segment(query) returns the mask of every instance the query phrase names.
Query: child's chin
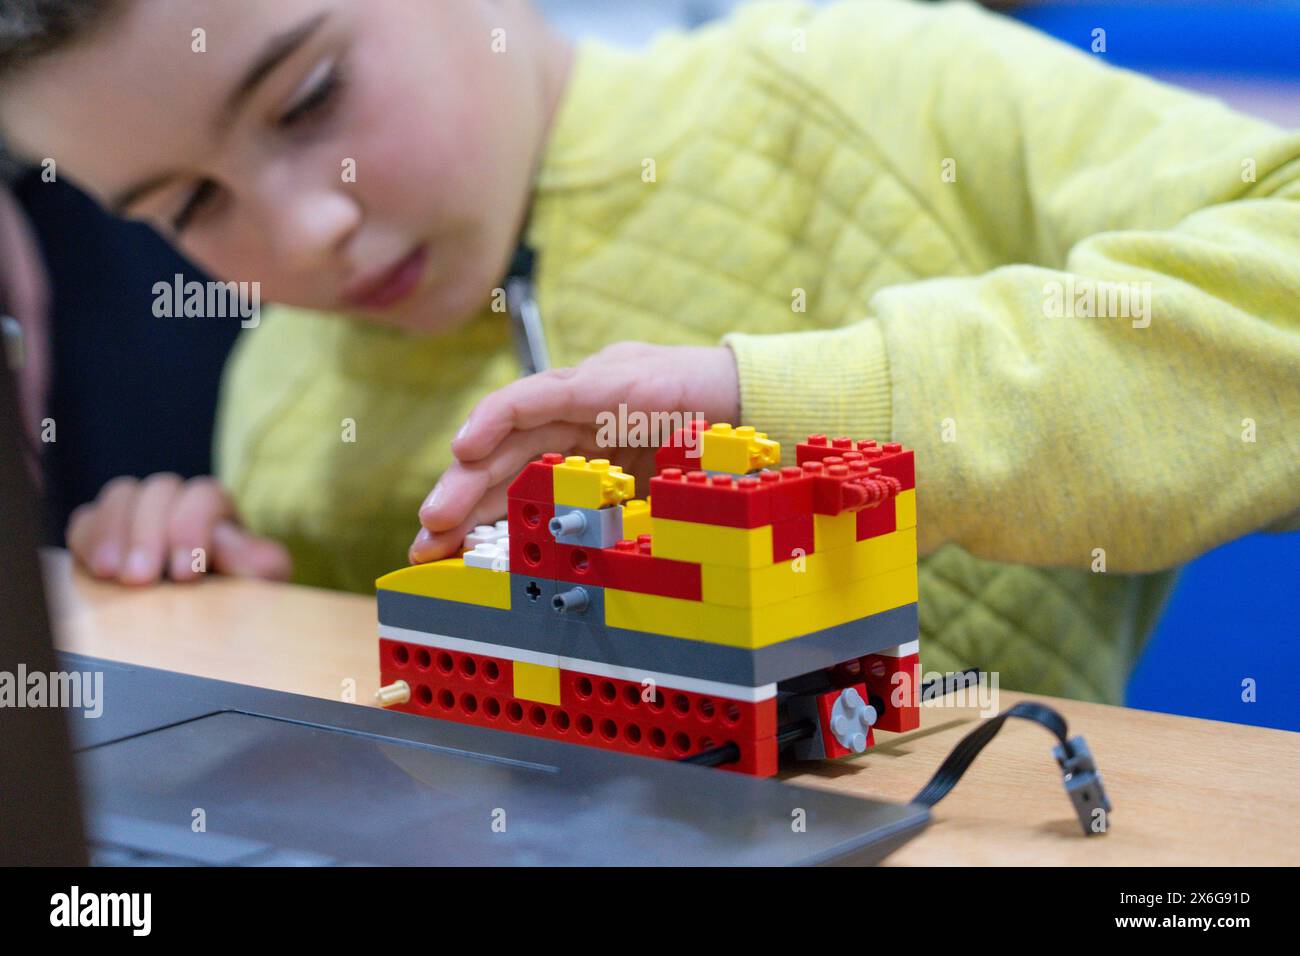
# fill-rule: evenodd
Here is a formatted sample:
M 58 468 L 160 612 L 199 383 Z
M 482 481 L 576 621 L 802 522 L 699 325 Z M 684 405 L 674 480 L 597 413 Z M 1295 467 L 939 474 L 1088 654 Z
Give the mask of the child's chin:
M 463 315 L 451 315 L 439 313 L 430 308 L 426 299 L 425 303 L 417 303 L 379 312 L 363 313 L 354 313 L 356 318 L 369 323 L 421 335 L 443 334 L 459 328 L 468 323 L 473 317 L 475 312 Z

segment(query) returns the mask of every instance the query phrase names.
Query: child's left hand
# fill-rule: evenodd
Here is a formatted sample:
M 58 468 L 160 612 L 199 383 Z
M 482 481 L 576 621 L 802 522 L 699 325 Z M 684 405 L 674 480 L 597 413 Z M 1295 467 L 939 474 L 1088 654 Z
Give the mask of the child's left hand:
M 413 564 L 437 560 L 454 554 L 471 528 L 505 516 L 508 486 L 528 462 L 549 451 L 606 459 L 637 477 L 639 496 L 645 496 L 656 448 L 600 447 L 598 414 L 606 413 L 618 419 L 620 403 L 630 412 L 676 412 L 691 416 L 699 413 L 709 422 L 735 422 L 739 412 L 739 384 L 734 358 L 727 347 L 666 347 L 626 341 L 609 346 L 575 367 L 551 370 L 523 378 L 486 396 L 477 404 L 451 445 L 457 460 L 447 469 L 418 512 L 422 528 L 409 550 Z

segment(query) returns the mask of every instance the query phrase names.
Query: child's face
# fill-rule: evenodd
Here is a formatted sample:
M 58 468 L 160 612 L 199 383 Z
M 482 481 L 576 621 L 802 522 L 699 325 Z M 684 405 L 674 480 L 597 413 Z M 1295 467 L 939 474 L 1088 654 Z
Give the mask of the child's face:
M 6 86 L 0 120 L 17 149 L 37 158 L 49 157 L 107 207 L 154 224 L 197 262 L 222 280 L 261 281 L 263 298 L 323 310 L 345 311 L 410 328 L 444 330 L 485 304 L 507 263 L 526 209 L 530 180 L 562 78 L 563 47 L 516 0 L 129 0 L 124 11 L 89 41 L 42 61 Z M 505 33 L 506 52 L 493 52 L 495 29 Z

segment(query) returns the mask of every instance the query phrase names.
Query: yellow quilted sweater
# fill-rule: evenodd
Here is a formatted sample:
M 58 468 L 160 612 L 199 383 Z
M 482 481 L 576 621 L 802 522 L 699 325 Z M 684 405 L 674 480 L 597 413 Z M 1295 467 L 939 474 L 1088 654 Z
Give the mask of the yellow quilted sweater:
M 554 363 L 566 365 L 615 340 L 731 345 L 741 372 L 743 416 L 787 446 L 812 430 L 900 440 L 917 448 L 923 666 L 1000 669 L 1004 686 L 1115 702 L 1179 563 L 1228 538 L 1293 517 L 1300 507 L 1298 411 L 1300 404 L 1300 137 L 1101 63 L 970 6 L 865 2 L 814 10 L 795 3 L 752 6 L 724 24 L 661 39 L 643 53 L 582 45 L 537 181 L 529 238 L 539 253 L 539 295 Z M 422 340 L 332 317 L 282 310 L 245 335 L 227 378 L 218 445 L 220 469 L 252 526 L 289 544 L 302 582 L 367 591 L 378 574 L 404 563 L 420 502 L 449 460 L 448 441 L 478 397 L 517 375 L 503 317 L 489 312 L 454 334 Z

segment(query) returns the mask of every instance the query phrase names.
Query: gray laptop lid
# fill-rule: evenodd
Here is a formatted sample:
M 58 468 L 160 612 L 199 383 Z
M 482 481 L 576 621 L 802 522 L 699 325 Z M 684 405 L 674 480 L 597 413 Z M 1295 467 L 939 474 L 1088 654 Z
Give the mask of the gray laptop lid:
M 79 757 L 93 839 L 211 863 L 311 862 L 416 865 L 769 865 L 874 862 L 916 832 L 929 818 L 925 808 L 885 804 L 725 771 L 604 751 L 476 727 L 68 655 L 67 667 L 104 670 L 104 716 L 74 724 L 84 748 Z M 150 731 L 152 715 L 165 713 L 170 726 Z
M 15 707 L 16 700 L 0 708 L 0 821 L 0 865 L 69 865 L 86 861 L 64 711 L 54 707 Z M 27 469 L 31 456 L 24 444 L 12 374 L 0 350 L 0 669 L 16 695 L 28 689 L 18 683 L 20 675 L 49 674 L 56 666 L 37 554 L 39 515 L 38 500 Z

